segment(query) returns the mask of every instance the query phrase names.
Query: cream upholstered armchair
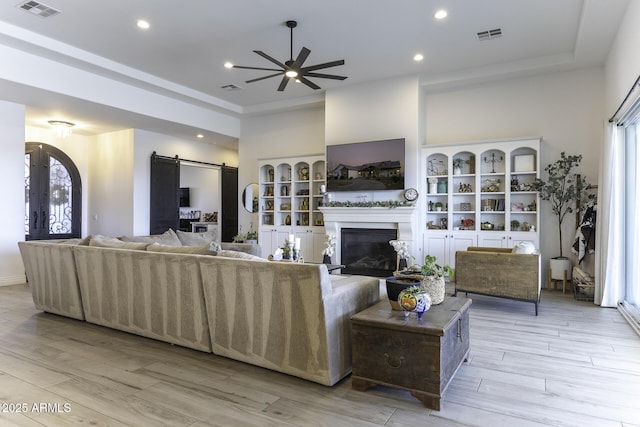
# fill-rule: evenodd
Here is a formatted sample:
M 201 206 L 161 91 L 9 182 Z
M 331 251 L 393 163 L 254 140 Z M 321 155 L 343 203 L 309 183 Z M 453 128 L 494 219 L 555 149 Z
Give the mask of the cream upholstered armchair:
M 456 251 L 455 292 L 474 293 L 505 298 L 534 303 L 536 316 L 538 315 L 538 304 L 540 300 L 541 283 L 540 278 L 540 254 L 513 253 L 512 249 L 504 248 L 470 247 L 465 251 Z

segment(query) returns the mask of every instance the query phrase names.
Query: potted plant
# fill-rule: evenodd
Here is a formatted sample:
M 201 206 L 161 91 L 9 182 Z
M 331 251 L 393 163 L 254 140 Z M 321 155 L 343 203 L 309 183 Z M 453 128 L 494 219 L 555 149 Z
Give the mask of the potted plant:
M 407 288 L 414 286 L 420 286 L 422 278 L 418 277 L 419 272 L 415 267 L 408 268 L 408 259 L 413 258 L 409 251 L 409 247 L 408 242 L 400 240 L 390 240 L 389 243 L 394 249 L 397 255 L 396 260 L 396 270 L 392 276 L 386 278 L 386 287 L 388 299 L 393 310 L 403 310 L 399 304 L 398 299 L 400 293 Z
M 245 240 L 246 243 L 257 244 L 258 242 L 258 232 L 252 228 L 252 222 L 250 225 L 250 230 L 246 233 Z
M 557 220 L 559 240 L 559 256 L 551 258 L 551 273 L 553 279 L 569 278 L 571 274 L 571 261 L 563 255 L 562 224 L 567 214 L 574 212 L 574 206 L 579 198 L 581 202 L 580 206 L 585 206 L 591 197 L 584 192 L 579 192 L 578 188 L 586 188 L 588 185 L 584 176 L 579 178 L 573 171 L 581 163 L 582 155 L 567 155 L 561 151 L 560 159 L 544 167 L 548 175 L 548 180 L 536 179 L 532 185 L 532 189 L 539 192 L 540 198 L 551 203 L 552 210 Z M 567 271 L 566 277 L 564 271 Z
M 436 201 L 435 206 L 436 211 L 440 212 L 442 210 L 443 204 L 441 202 L 437 202 Z
M 421 268 L 421 273 L 423 277 L 421 286 L 427 290 L 431 298 L 431 304 L 435 305 L 440 303 L 444 300 L 445 288 L 445 276 L 453 277 L 455 272 L 453 268 L 448 264 L 440 265 L 436 262 L 436 256 L 426 255 L 425 257 L 425 261 Z

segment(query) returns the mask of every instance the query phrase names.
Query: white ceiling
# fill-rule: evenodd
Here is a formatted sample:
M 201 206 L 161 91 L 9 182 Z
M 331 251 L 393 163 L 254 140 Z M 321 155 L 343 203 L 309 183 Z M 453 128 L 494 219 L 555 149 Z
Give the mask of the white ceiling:
M 170 1 L 148 0 L 42 0 L 44 4 L 59 10 L 60 14 L 47 18 L 36 16 L 16 7 L 25 2 L 4 2 L 0 7 L 0 42 L 116 79 L 148 87 L 148 82 L 139 72 L 157 77 L 154 86 L 159 92 L 164 84 L 176 98 L 193 89 L 208 100 L 210 108 L 235 114 L 248 114 L 265 111 L 275 107 L 300 105 L 321 101 L 323 90 L 404 75 L 419 75 L 423 85 L 434 88 L 496 78 L 603 64 L 629 0 L 324 0 L 320 2 L 293 0 L 190 0 Z M 195 130 L 114 109 L 0 80 L 0 98 L 27 104 L 27 118 L 63 112 L 65 117 L 81 117 L 94 125 L 89 133 L 97 133 L 134 126 L 174 135 Z M 293 57 L 304 46 L 312 50 L 305 66 L 344 58 L 345 65 L 321 71 L 349 77 L 344 81 L 312 79 L 324 89 L 317 92 L 301 84 L 289 84 L 284 92 L 276 92 L 280 76 L 249 84 L 244 81 L 265 75 L 270 72 L 223 68 L 226 60 L 241 65 L 272 68 L 273 64 L 251 51 L 260 50 L 282 61 L 289 59 L 289 30 L 284 23 L 291 19 L 299 21 L 293 35 Z M 491 41 L 477 41 L 476 32 L 500 28 L 504 36 Z M 149 21 L 152 27 L 144 32 L 135 25 L 139 17 Z M 440 7 L 449 11 L 446 19 L 438 21 L 432 16 Z M 220 87 L 229 84 L 240 86 L 243 90 L 225 91 Z M 425 59 L 419 63 L 412 60 L 415 53 L 422 53 Z

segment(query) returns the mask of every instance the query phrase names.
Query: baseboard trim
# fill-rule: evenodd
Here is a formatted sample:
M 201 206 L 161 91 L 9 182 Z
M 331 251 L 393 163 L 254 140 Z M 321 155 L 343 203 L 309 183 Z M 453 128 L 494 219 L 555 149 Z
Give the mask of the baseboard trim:
M 640 336 L 640 313 L 634 306 L 624 301 L 619 303 L 618 304 L 618 310 L 627 321 L 635 332 Z
M 26 276 L 24 275 L 20 275 L 16 276 L 10 276 L 0 277 L 0 286 L 10 286 L 15 285 L 22 284 L 26 283 Z

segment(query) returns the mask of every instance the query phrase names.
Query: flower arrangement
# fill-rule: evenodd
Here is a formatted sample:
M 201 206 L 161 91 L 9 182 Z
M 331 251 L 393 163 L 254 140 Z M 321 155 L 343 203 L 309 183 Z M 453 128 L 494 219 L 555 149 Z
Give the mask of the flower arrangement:
M 329 257 L 332 257 L 335 251 L 336 237 L 335 235 L 331 233 L 327 233 L 325 242 L 325 246 L 321 254 Z

